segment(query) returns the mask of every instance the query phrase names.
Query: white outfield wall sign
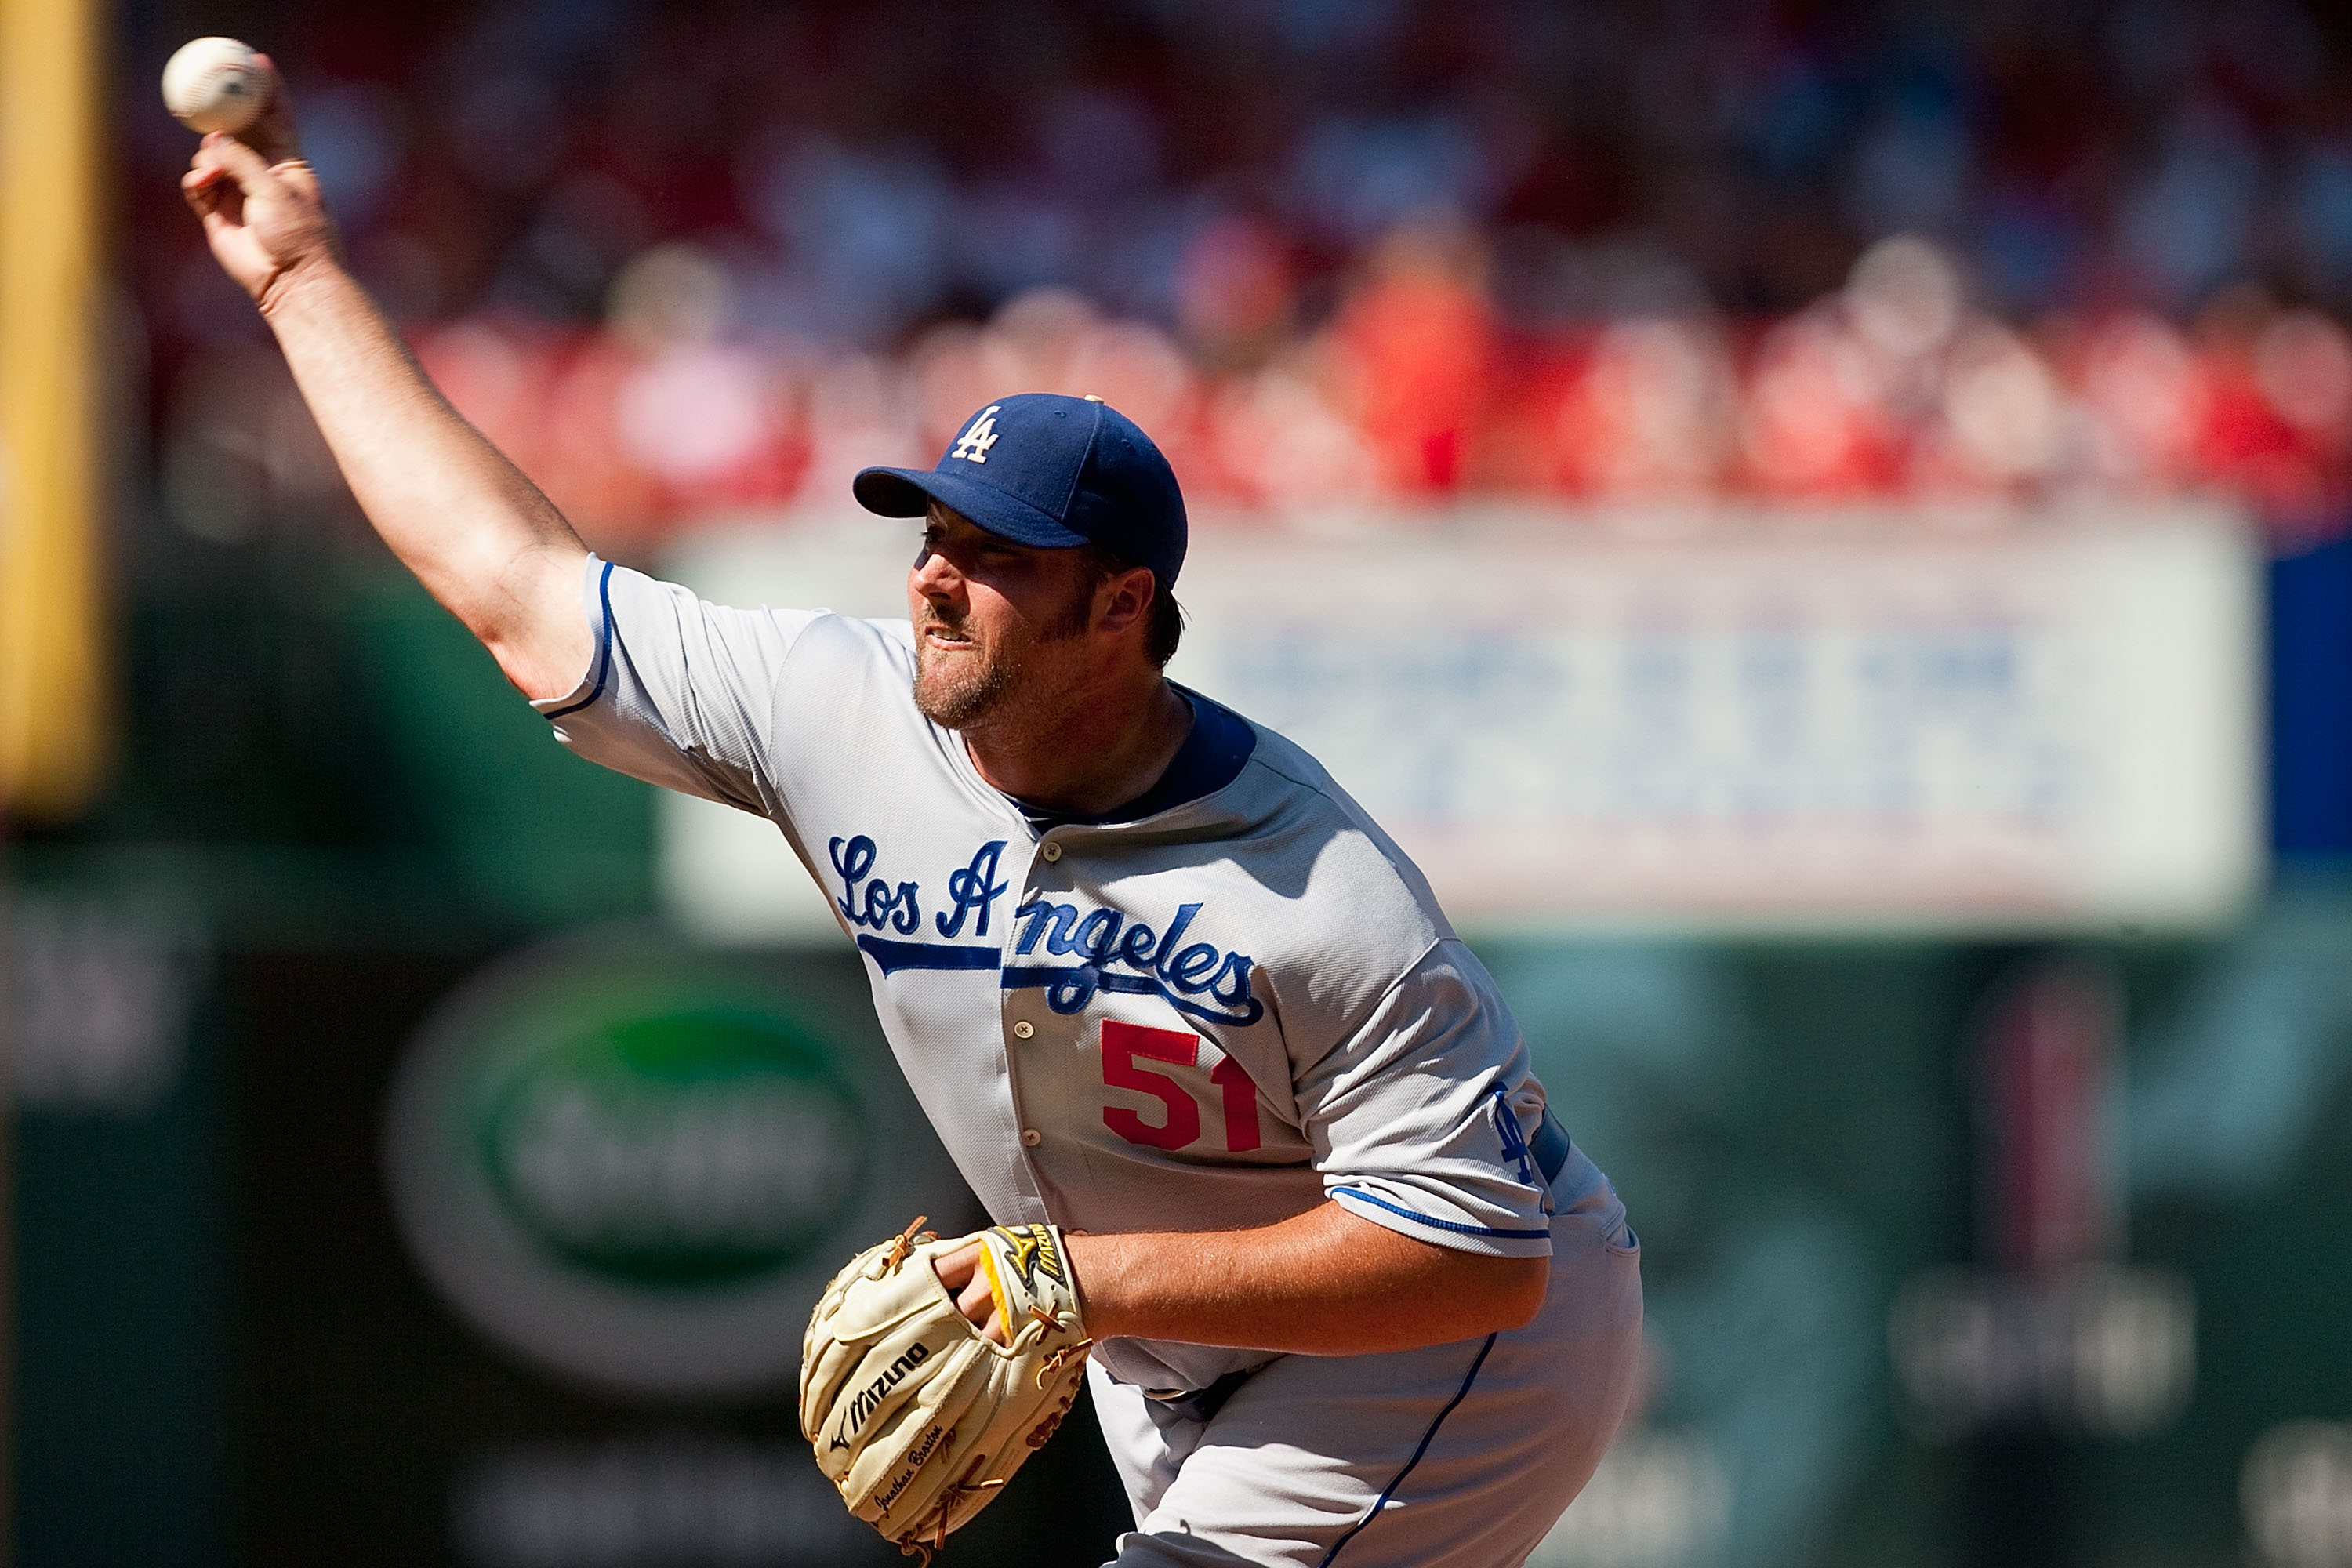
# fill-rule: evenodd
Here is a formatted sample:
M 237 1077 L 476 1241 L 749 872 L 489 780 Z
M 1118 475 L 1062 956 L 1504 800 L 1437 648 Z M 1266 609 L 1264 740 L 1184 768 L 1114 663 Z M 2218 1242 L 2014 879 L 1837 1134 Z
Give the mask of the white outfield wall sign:
M 1644 528 L 1578 514 L 1490 509 L 1307 529 L 1199 528 L 1179 590 L 1192 623 L 1171 675 L 1305 745 L 1412 853 L 1465 929 L 1612 927 L 2031 931 L 2211 927 L 2238 911 L 2262 877 L 2259 552 L 2242 521 L 2219 505 L 2155 503 L 1953 521 L 1897 511 L 1706 515 Z M 712 600 L 899 616 L 914 524 L 833 513 L 695 535 L 663 564 Z M 672 909 L 691 929 L 722 940 L 784 940 L 833 930 L 824 903 L 766 824 L 706 804 L 673 798 L 663 808 L 662 873 Z

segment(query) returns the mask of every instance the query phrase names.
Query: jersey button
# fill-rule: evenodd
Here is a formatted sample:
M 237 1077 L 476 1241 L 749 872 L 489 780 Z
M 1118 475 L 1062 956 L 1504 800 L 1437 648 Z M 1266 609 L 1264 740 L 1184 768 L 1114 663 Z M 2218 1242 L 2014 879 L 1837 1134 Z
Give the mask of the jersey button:
M 1057 862 L 1062 855 L 1062 847 L 1059 843 L 1049 841 L 1043 846 L 1041 853 L 1044 859 L 1048 862 Z
M 1020 1133 L 1020 1141 L 1024 1147 L 1034 1148 L 1042 1142 L 1042 1135 L 1036 1129 L 1023 1129 Z
M 1013 1023 L 1013 1032 L 1016 1038 L 1025 1040 L 1033 1037 L 1035 1032 L 1034 1025 L 1025 1019 Z

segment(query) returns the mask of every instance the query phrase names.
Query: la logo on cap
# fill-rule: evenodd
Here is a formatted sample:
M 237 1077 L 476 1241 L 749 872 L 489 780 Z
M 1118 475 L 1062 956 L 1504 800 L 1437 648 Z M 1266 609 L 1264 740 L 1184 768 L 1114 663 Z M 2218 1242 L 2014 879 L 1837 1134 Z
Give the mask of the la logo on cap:
M 954 443 L 950 456 L 982 465 L 987 461 L 986 454 L 1000 439 L 993 428 L 994 416 L 1000 410 L 1002 405 L 991 405 L 982 410 L 971 426 Z

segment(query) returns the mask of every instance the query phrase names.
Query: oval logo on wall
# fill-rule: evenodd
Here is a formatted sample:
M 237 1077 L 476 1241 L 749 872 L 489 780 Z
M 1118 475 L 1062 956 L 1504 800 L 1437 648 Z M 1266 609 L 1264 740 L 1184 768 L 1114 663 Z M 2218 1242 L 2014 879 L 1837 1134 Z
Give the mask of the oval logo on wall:
M 454 1308 L 495 1341 L 548 1368 L 628 1391 L 683 1395 L 743 1392 L 790 1380 L 797 1370 L 802 1327 L 823 1284 L 847 1257 L 959 1188 L 862 1010 L 862 987 L 814 998 L 785 980 L 787 960 L 734 963 L 655 943 L 605 940 L 561 943 L 502 963 L 459 988 L 428 1017 L 395 1076 L 386 1124 L 386 1160 L 400 1227 L 428 1276 Z

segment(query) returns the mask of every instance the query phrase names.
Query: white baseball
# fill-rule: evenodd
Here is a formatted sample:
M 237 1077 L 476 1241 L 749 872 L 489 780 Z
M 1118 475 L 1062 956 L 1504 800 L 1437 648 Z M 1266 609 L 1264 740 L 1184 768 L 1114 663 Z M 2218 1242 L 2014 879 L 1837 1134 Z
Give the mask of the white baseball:
M 200 133 L 218 132 L 234 134 L 249 125 L 266 104 L 269 84 L 253 49 L 236 39 L 206 36 L 185 44 L 169 59 L 162 77 L 162 92 L 166 108 L 182 122 Z

